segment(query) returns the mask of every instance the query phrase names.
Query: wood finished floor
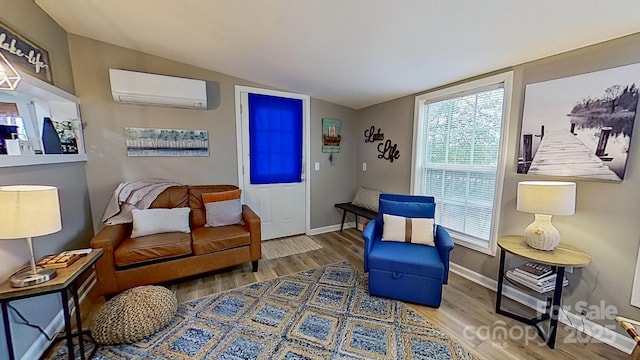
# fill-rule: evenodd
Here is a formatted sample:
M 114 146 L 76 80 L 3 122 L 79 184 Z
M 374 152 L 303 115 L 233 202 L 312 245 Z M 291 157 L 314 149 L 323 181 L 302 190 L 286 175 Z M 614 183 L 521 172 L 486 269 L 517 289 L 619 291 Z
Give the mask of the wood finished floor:
M 534 329 L 509 318 L 495 314 L 495 292 L 485 288 L 451 272 L 448 285 L 444 286 L 442 306 L 436 309 L 415 305 L 411 305 L 418 312 L 429 319 L 440 328 L 469 348 L 474 349 L 480 358 L 493 360 L 532 359 L 573 359 L 577 360 L 602 359 L 629 359 L 629 355 L 601 343 L 564 343 L 562 339 L 576 339 L 577 335 L 561 326 L 558 333 L 556 350 L 552 350 L 540 344 L 537 337 L 527 342 L 523 339 L 503 340 L 496 338 L 484 340 L 468 329 L 490 330 L 498 333 L 500 329 L 527 329 L 532 335 Z M 271 260 L 260 260 L 259 272 L 253 273 L 250 264 L 245 264 L 200 278 L 190 279 L 166 285 L 175 292 L 179 302 L 183 302 L 249 284 L 258 281 L 271 279 L 309 269 L 346 260 L 361 270 L 363 265 L 363 242 L 360 231 L 349 229 L 342 232 L 333 232 L 309 237 L 323 245 L 323 249 Z M 89 324 L 95 313 L 104 302 L 103 298 L 83 303 L 84 324 Z M 503 301 L 503 307 L 522 310 L 519 305 L 509 301 Z M 581 333 L 578 339 L 587 339 Z M 515 330 L 511 330 L 513 334 L 520 334 Z

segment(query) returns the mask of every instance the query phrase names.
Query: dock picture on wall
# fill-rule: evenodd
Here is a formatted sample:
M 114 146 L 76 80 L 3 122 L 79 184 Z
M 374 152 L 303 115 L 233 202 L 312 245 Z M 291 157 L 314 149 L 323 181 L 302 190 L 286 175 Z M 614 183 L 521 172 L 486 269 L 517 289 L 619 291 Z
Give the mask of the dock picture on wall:
M 172 129 L 138 128 L 133 128 L 125 127 L 127 152 L 128 156 L 132 157 L 145 156 L 182 156 L 186 157 L 201 156 L 209 156 L 209 144 L 208 131 L 204 130 Z
M 624 175 L 631 144 L 631 138 L 638 107 L 638 87 L 640 83 L 640 64 L 633 64 L 600 71 L 526 85 L 523 117 L 519 140 L 518 173 L 555 176 L 579 177 L 593 179 L 621 181 Z

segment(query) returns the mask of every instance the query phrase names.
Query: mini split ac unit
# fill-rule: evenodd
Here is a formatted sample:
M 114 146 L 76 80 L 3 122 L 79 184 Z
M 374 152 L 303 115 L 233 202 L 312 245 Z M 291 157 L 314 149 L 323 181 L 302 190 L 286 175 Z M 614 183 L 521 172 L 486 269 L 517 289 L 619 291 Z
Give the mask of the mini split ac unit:
M 109 69 L 112 95 L 116 102 L 132 104 L 162 106 L 193 109 L 207 109 L 207 102 L 206 85 L 205 81 L 153 74 L 130 71 L 115 69 Z

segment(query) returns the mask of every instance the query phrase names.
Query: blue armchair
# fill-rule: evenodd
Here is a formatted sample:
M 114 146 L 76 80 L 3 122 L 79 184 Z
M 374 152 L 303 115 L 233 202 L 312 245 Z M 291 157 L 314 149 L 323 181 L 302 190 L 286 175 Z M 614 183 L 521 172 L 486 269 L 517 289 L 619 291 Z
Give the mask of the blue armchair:
M 440 307 L 442 295 L 442 286 L 448 282 L 450 252 L 454 247 L 453 242 L 446 229 L 441 226 L 436 225 L 435 238 L 435 247 L 424 245 L 391 241 L 382 241 L 383 225 L 383 214 L 387 214 L 413 218 L 434 218 L 435 210 L 434 197 L 393 194 L 380 194 L 378 219 L 370 221 L 364 230 L 362 235 L 365 241 L 364 258 L 364 270 L 369 273 L 369 292 L 373 295 L 401 300 L 436 307 Z

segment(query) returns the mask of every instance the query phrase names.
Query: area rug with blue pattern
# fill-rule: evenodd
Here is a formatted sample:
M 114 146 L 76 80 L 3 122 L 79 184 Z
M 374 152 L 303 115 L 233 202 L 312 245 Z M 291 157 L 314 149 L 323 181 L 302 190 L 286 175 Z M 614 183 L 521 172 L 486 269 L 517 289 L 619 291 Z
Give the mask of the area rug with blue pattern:
M 161 331 L 137 344 L 99 347 L 94 359 L 331 359 L 477 359 L 471 352 L 400 301 L 370 296 L 367 289 L 367 276 L 346 261 L 242 287 L 180 304 L 175 318 Z M 65 357 L 63 346 L 57 356 Z

